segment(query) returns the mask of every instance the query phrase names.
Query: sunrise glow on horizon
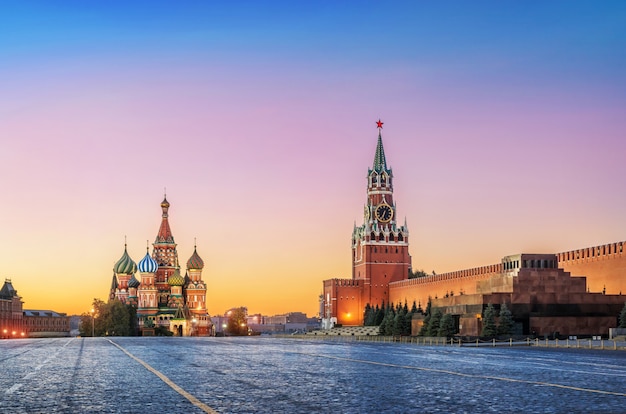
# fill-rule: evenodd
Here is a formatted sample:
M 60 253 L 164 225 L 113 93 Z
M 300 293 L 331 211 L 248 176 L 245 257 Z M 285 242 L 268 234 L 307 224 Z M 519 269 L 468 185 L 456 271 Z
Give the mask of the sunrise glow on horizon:
M 523 252 L 549 253 L 626 240 L 626 161 L 626 5 L 622 2 L 529 2 L 503 5 L 498 2 L 369 2 L 315 3 L 285 2 L 224 4 L 152 2 L 91 4 L 71 1 L 54 4 L 39 2 L 5 4 L 0 19 L 0 168 L 3 177 L 0 252 L 0 281 L 9 278 L 29 309 L 49 309 L 70 314 L 88 312 L 94 298 L 107 299 L 114 263 L 123 255 L 125 239 L 130 257 L 137 263 L 158 234 L 164 190 L 171 205 L 169 219 L 182 271 L 196 244 L 204 263 L 208 312 L 216 316 L 237 305 L 267 315 L 298 311 L 316 316 L 323 279 L 351 277 L 351 237 L 353 225 L 363 223 L 367 169 L 372 166 L 380 118 L 387 162 L 393 170 L 398 222 L 408 221 L 413 268 L 438 273 L 497 263 L 505 255 Z

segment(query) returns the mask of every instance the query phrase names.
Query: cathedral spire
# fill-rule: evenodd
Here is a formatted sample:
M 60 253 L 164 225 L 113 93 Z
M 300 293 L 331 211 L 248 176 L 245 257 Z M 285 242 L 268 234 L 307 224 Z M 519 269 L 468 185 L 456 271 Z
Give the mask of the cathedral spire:
M 377 122 L 378 132 L 378 139 L 377 146 L 374 159 L 373 167 L 373 171 L 380 172 L 384 171 L 388 171 L 386 161 L 382 140 L 382 134 L 381 134 L 383 122 L 382 123 L 379 118 Z
M 173 236 L 169 225 L 168 216 L 168 211 L 170 204 L 167 200 L 164 194 L 164 198 L 161 203 L 162 213 L 162 220 L 161 225 L 159 229 L 155 243 L 174 243 Z

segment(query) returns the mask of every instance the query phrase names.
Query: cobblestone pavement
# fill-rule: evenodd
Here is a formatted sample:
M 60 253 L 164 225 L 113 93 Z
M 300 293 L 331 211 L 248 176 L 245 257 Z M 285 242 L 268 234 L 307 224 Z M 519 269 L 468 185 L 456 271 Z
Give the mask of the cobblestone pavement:
M 626 405 L 626 351 L 607 351 L 522 348 L 449 348 L 378 343 L 337 343 L 269 338 L 73 338 L 0 340 L 0 412 L 23 413 L 199 413 L 206 412 L 235 413 L 298 413 L 437 412 L 454 413 L 495 412 L 623 412 Z

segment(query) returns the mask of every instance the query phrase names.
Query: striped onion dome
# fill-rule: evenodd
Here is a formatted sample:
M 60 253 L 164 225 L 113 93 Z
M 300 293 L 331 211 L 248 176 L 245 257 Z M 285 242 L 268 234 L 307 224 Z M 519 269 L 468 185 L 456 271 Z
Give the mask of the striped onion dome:
M 204 266 L 204 263 L 200 256 L 197 253 L 195 246 L 194 247 L 194 251 L 187 263 L 187 269 L 190 270 L 202 270 Z
M 158 270 L 158 265 L 156 261 L 149 255 L 149 251 L 146 254 L 138 264 L 138 266 L 139 272 L 144 273 L 154 273 Z
M 137 288 L 141 285 L 140 284 L 139 280 L 136 279 L 134 275 L 132 275 L 128 282 L 128 287 L 131 288 Z
M 168 284 L 171 286 L 183 286 L 185 282 L 184 278 L 181 275 L 179 269 L 176 269 L 173 273 L 168 279 Z
M 135 262 L 131 259 L 127 252 L 127 248 L 125 243 L 125 248 L 124 252 L 122 256 L 115 264 L 113 269 L 116 274 L 134 274 L 137 270 L 137 266 Z

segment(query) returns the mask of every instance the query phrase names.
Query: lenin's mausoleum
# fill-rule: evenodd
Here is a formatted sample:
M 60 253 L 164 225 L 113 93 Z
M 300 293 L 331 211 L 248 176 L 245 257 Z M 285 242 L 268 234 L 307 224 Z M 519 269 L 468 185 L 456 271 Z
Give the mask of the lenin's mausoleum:
M 504 257 L 498 263 L 440 274 L 411 278 L 411 257 L 409 253 L 409 232 L 405 220 L 399 221 L 393 196 L 393 173 L 387 165 L 382 140 L 382 122 L 378 121 L 378 140 L 372 168 L 368 169 L 367 192 L 363 225 L 354 227 L 352 238 L 352 277 L 348 279 L 330 279 L 323 281 L 323 294 L 320 305 L 323 327 L 328 328 L 334 325 L 362 325 L 366 304 L 375 305 L 417 302 L 423 306 L 431 299 L 432 307 L 454 316 L 460 335 L 476 336 L 480 334 L 483 309 L 490 303 L 498 310 L 503 303 L 513 312 L 516 333 L 522 335 L 607 335 L 609 328 L 617 327 L 617 318 L 626 301 L 626 257 L 623 241 L 565 252 L 548 254 L 523 253 Z

